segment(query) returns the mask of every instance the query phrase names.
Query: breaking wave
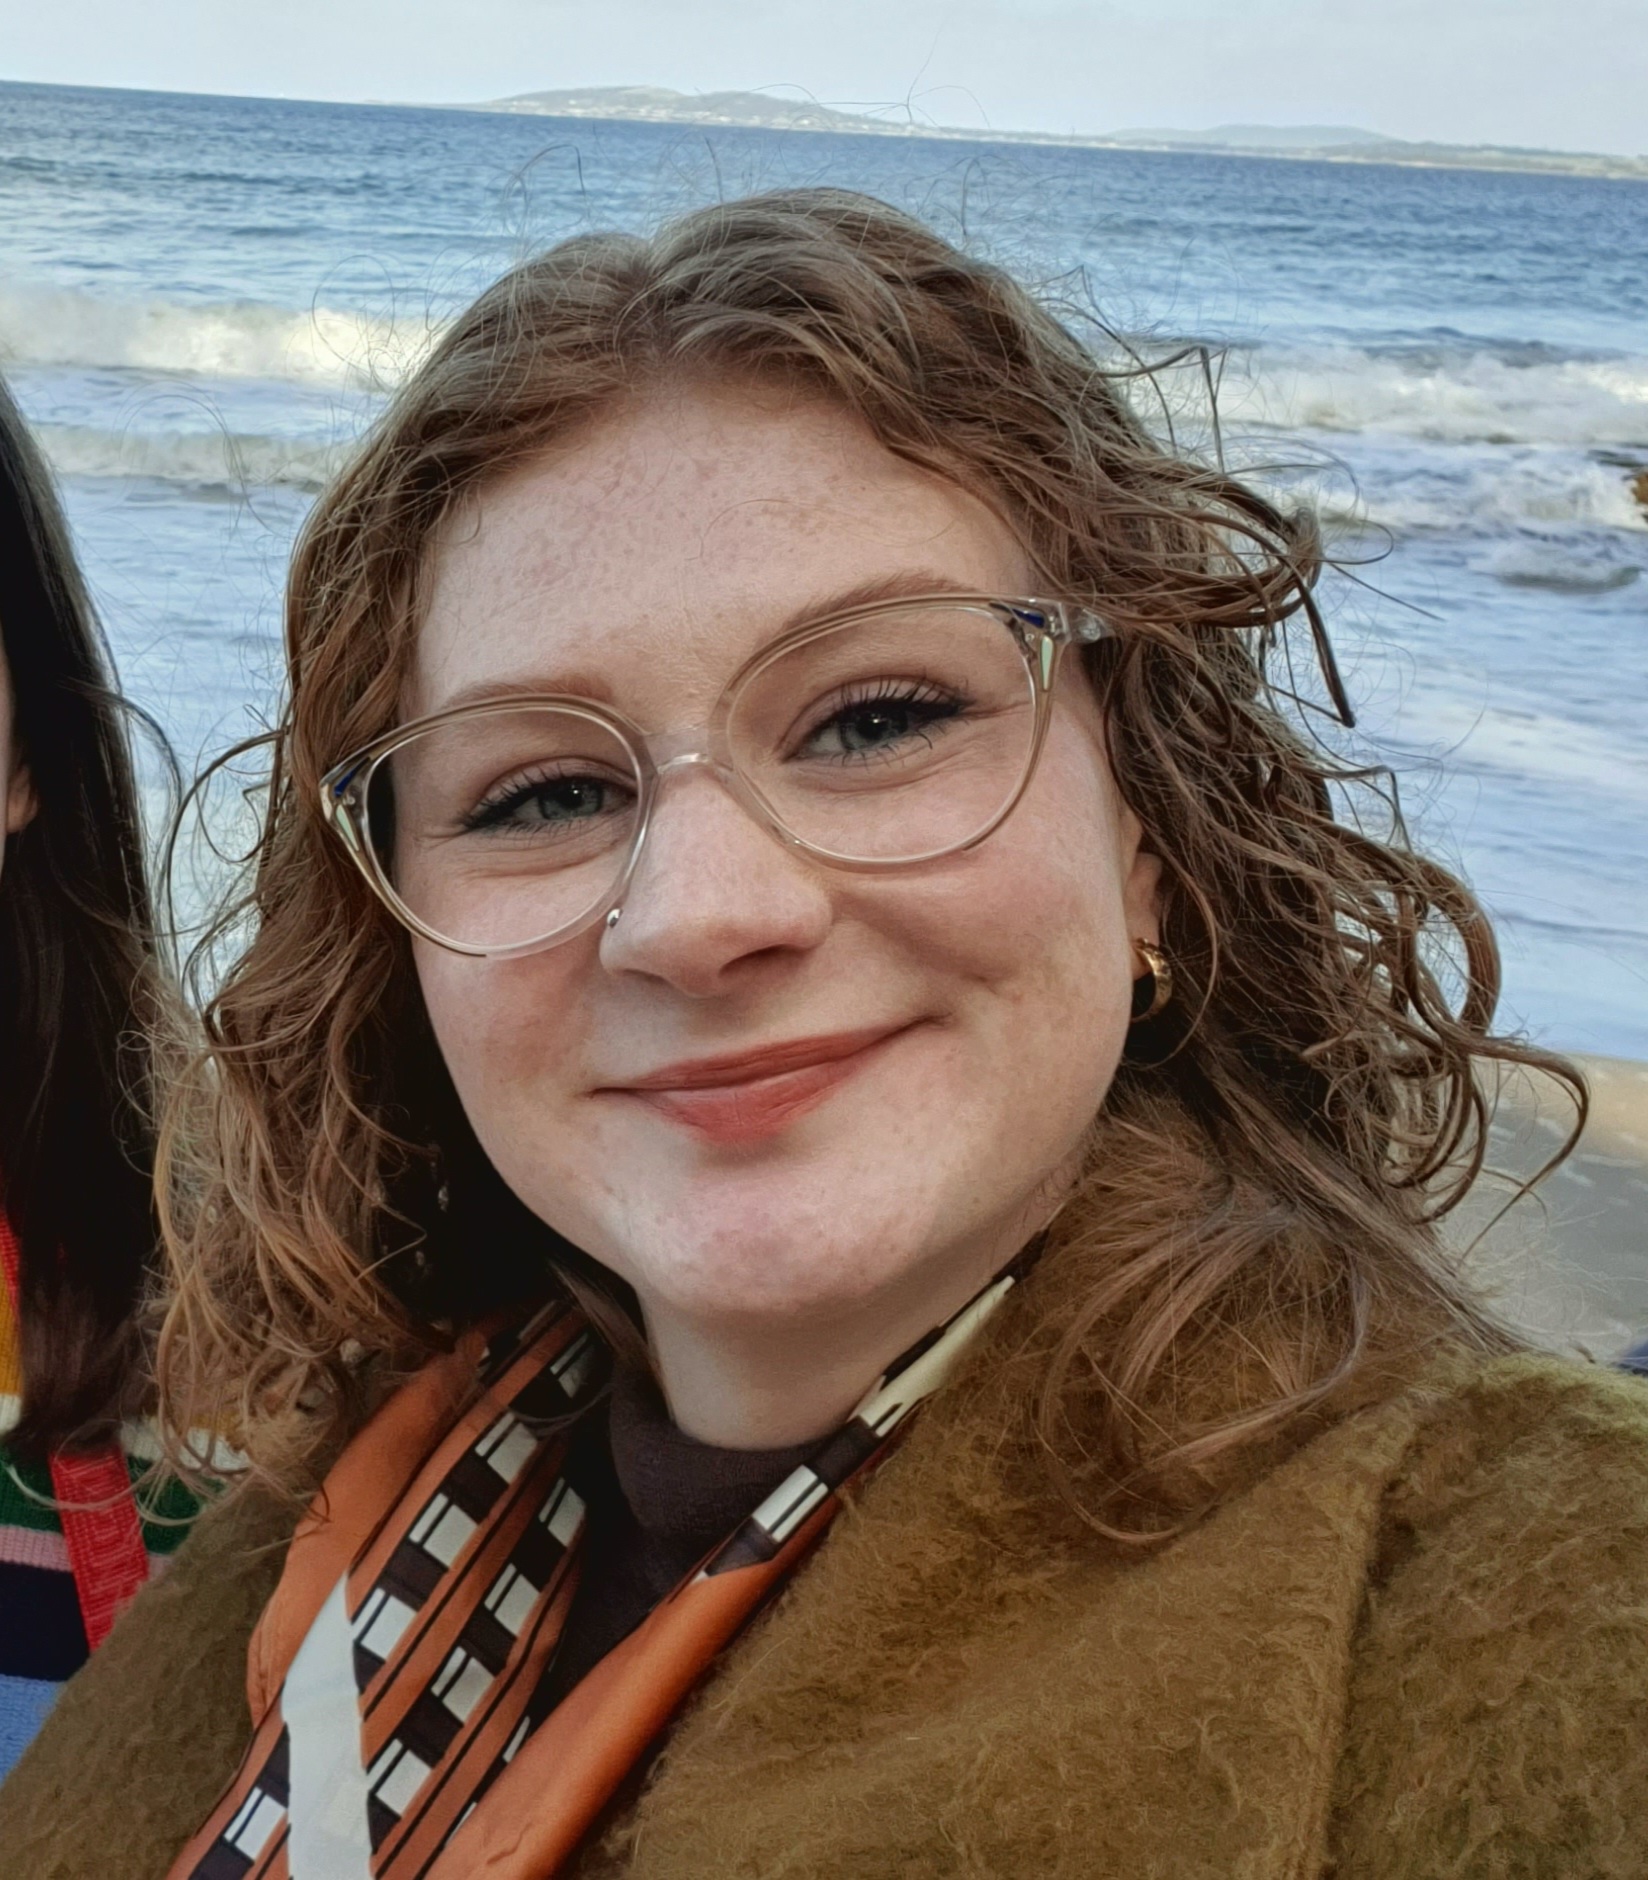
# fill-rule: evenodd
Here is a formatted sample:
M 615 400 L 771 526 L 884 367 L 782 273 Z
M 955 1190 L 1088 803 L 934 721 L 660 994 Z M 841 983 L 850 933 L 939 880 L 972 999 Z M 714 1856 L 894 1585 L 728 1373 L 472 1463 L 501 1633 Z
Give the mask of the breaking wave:
M 1397 436 L 1453 444 L 1648 447 L 1648 356 L 1566 354 L 1555 348 L 1469 342 L 1462 339 L 1278 349 L 1262 347 L 1230 353 L 1221 379 L 1220 410 L 1226 426 Z M 145 370 L 207 378 L 252 378 L 320 387 L 391 388 L 424 356 L 440 329 L 432 315 L 390 319 L 355 310 L 318 306 L 302 311 L 250 301 L 203 303 L 117 299 L 52 285 L 12 284 L 0 289 L 0 356 L 26 366 Z
M 1648 356 L 1564 355 L 1551 348 L 1473 346 L 1463 342 L 1250 353 L 1233 361 L 1221 387 L 1220 406 L 1225 424 L 1332 433 L 1381 434 L 1447 444 L 1648 447 Z
M 141 370 L 210 379 L 257 379 L 353 390 L 391 389 L 426 352 L 438 330 L 430 320 L 387 321 L 356 312 L 317 306 L 302 312 L 249 301 L 195 303 L 107 298 L 68 288 L 11 285 L 0 290 L 0 360 L 32 367 Z
M 1288 439 L 1354 463 L 1356 485 L 1324 466 L 1294 478 L 1295 493 L 1315 498 L 1330 521 L 1410 529 L 1461 528 L 1473 533 L 1602 531 L 1639 538 L 1648 521 L 1630 486 L 1634 468 L 1648 467 L 1648 356 L 1572 353 L 1548 346 L 1496 344 L 1446 334 L 1374 345 L 1256 346 L 1227 354 L 1219 379 L 1219 417 L 1227 438 L 1250 440 L 1257 463 L 1288 454 Z M 99 427 L 104 387 L 65 405 L 48 396 L 38 414 L 47 451 L 63 476 L 150 478 L 209 490 L 278 487 L 313 492 L 337 469 L 360 425 L 328 398 L 390 391 L 423 357 L 440 330 L 432 314 L 393 320 L 324 305 L 301 312 L 248 300 L 201 303 L 111 298 L 74 288 L 15 282 L 0 287 L 0 362 L 29 368 L 31 376 L 107 372 L 165 376 L 188 385 L 213 409 L 212 384 L 224 386 L 222 424 L 159 424 L 125 406 L 115 427 Z M 234 381 L 289 387 L 283 398 L 320 401 L 296 417 L 295 436 L 263 434 L 256 411 L 226 389 Z M 1574 591 L 1636 579 L 1639 556 L 1626 547 L 1624 564 L 1588 555 L 1558 583 Z M 1512 559 L 1490 571 L 1507 581 L 1554 581 L 1548 556 L 1526 570 Z M 1192 419 L 1199 394 L 1199 371 L 1167 394 Z
M 1357 464 L 1357 487 L 1351 491 L 1342 472 L 1293 479 L 1300 492 L 1313 498 L 1326 521 L 1354 525 L 1368 523 L 1402 532 L 1447 529 L 1494 536 L 1530 531 L 1542 536 L 1607 531 L 1638 537 L 1648 528 L 1648 516 L 1633 490 L 1631 468 L 1577 451 L 1546 448 L 1510 452 L 1458 451 L 1438 461 L 1415 462 L 1410 452 L 1398 464 L 1376 459 Z
M 291 438 L 210 430 L 184 433 L 136 430 L 111 431 L 75 425 L 43 424 L 34 429 L 56 473 L 61 477 L 146 479 L 189 485 L 204 491 L 240 492 L 252 488 L 282 487 L 311 493 L 320 489 L 342 463 L 349 445 L 302 442 Z

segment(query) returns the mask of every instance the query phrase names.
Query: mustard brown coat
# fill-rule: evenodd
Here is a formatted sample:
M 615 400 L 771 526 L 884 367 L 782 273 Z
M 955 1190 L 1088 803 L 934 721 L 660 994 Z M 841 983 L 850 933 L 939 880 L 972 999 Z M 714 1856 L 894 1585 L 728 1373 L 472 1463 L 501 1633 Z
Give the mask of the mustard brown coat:
M 1648 1399 L 1643 1382 L 1540 1356 L 1446 1360 L 1310 1438 L 1163 1550 L 1139 1553 L 1102 1541 L 1064 1508 L 1029 1449 L 1006 1440 L 987 1357 L 939 1400 L 776 1605 L 726 1657 L 674 1734 L 638 1801 L 628 1798 L 576 1862 L 578 1880 L 948 1880 L 952 1876 L 1198 1880 L 1446 1880 L 1474 1876 L 1648 1875 Z M 0 1793 L 0 1861 L 8 1880 L 158 1880 L 231 1773 L 250 1730 L 243 1692 L 247 1635 L 276 1575 L 289 1515 L 245 1497 L 207 1515 L 163 1582 L 141 1595 Z

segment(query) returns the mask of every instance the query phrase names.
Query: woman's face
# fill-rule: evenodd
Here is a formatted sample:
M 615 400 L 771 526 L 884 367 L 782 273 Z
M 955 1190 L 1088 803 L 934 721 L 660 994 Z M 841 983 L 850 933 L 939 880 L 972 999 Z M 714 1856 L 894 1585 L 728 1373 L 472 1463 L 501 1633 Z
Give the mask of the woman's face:
M 828 870 L 781 846 L 701 767 L 668 778 L 619 922 L 525 959 L 477 961 L 417 941 L 417 968 L 436 1036 L 477 1136 L 506 1181 L 533 1211 L 635 1286 L 646 1312 L 700 1324 L 826 1321 L 902 1297 L 953 1310 L 1054 1210 L 1120 1057 L 1131 999 L 1132 937 L 1154 938 L 1156 866 L 1111 784 L 1094 700 L 1069 660 L 1035 781 L 1013 815 L 984 845 L 903 876 Z M 829 611 L 874 582 L 1021 595 L 1036 586 L 1016 537 L 991 510 L 958 488 L 890 455 L 852 415 L 776 393 L 735 387 L 663 393 L 489 488 L 441 542 L 405 711 L 423 715 L 463 694 L 519 689 L 598 696 L 650 732 L 702 725 L 730 676 L 788 620 Z
M 19 831 L 30 819 L 34 811 L 34 801 L 27 772 L 22 760 L 14 717 L 15 710 L 10 675 L 4 652 L 0 649 L 0 871 L 4 863 L 4 838 Z

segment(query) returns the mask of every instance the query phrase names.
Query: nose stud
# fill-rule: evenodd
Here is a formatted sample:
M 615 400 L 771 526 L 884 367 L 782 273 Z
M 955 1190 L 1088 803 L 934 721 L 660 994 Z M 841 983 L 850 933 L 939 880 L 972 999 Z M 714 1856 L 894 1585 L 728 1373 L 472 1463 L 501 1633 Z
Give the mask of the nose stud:
M 605 927 L 609 932 L 617 926 L 621 917 L 621 908 L 613 907 L 605 917 Z

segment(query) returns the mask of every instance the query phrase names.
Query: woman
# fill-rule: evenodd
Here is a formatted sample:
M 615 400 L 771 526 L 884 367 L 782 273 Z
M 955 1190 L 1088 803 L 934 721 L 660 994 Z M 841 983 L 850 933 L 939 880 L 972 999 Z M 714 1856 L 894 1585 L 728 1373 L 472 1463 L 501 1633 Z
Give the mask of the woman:
M 140 1519 L 130 1481 L 149 1461 L 127 1461 L 121 1430 L 143 1394 L 132 1317 L 154 1250 L 147 1029 L 158 1016 L 158 979 L 135 796 L 118 700 L 49 476 L 8 393 L 0 386 L 0 1019 L 0 1638 L 0 1772 L 10 1768 L 65 1681 L 107 1633 L 118 1611 L 180 1539 L 187 1496 Z
M 290 678 L 247 947 L 213 1003 L 193 1107 L 170 1125 L 175 1302 L 159 1358 L 173 1424 L 229 1427 L 276 1486 L 327 1475 L 303 1524 L 251 1491 L 215 1513 L 61 1709 L 0 1805 L 0 1838 L 34 1875 L 648 1876 L 1625 1873 L 1648 1778 L 1637 1709 L 1648 1668 L 1648 1419 L 1637 1386 L 1523 1352 L 1451 1274 L 1435 1224 L 1480 1167 L 1484 1065 L 1557 1064 L 1490 1032 L 1496 958 L 1481 911 L 1437 865 L 1333 817 L 1348 771 L 1292 724 L 1261 670 L 1293 616 L 1314 627 L 1315 536 L 1240 483 L 1163 451 L 1082 346 L 1006 278 L 872 200 L 811 191 L 708 209 L 657 237 L 575 240 L 506 278 L 455 323 L 308 524 L 289 596 Z

